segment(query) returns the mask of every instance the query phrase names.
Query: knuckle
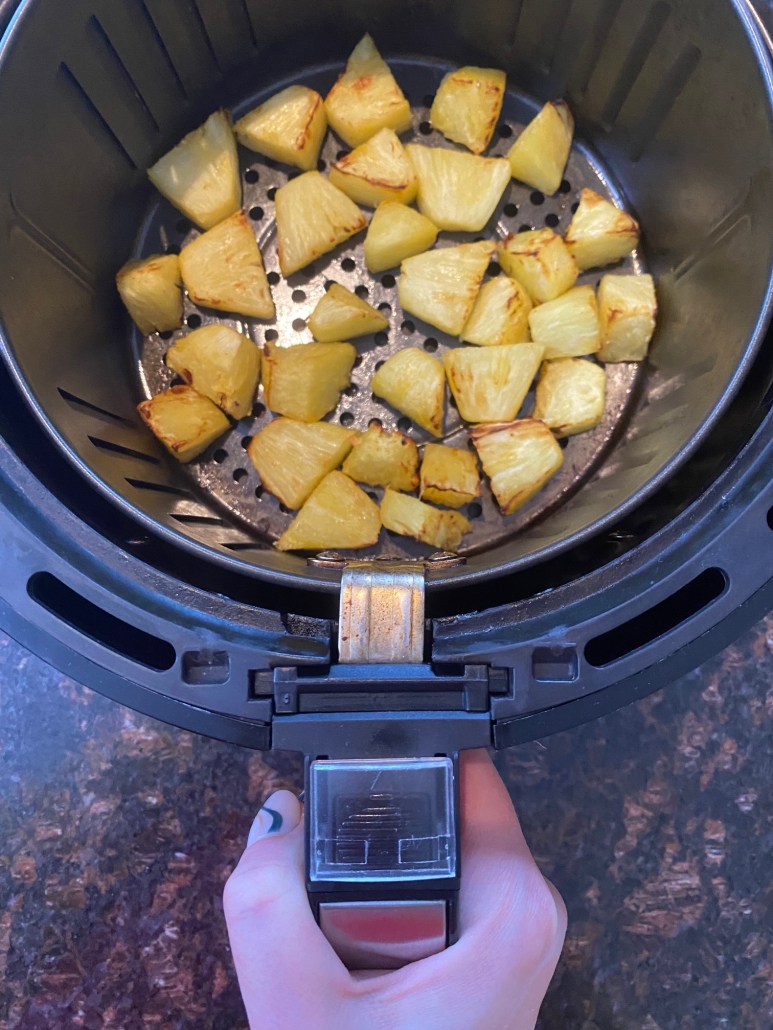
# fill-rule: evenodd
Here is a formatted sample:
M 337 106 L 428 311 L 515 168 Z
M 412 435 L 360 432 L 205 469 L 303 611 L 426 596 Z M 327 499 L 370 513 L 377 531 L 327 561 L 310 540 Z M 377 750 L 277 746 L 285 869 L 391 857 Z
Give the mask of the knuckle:
M 534 881 L 530 888 L 530 906 L 532 910 L 531 924 L 533 929 L 532 944 L 536 957 L 543 960 L 559 950 L 565 936 L 567 919 L 565 906 L 559 894 L 539 873 L 535 872 Z
M 287 884 L 287 869 L 275 861 L 270 860 L 263 862 L 240 863 L 226 881 L 223 894 L 223 902 L 224 912 L 227 920 L 238 918 L 248 914 L 253 918 L 267 916 L 286 890 Z

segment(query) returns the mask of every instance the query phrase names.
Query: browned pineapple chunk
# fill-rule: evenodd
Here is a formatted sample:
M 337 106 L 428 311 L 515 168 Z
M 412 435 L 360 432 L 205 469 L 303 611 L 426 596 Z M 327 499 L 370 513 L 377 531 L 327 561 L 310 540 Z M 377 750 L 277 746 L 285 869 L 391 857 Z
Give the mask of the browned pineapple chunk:
M 183 305 L 179 259 L 176 255 L 155 255 L 146 259 L 128 262 L 117 272 L 116 283 L 120 295 L 131 316 L 143 335 L 147 335 L 153 332 L 164 332 L 178 328 L 182 325 Z
M 334 283 L 317 304 L 308 322 L 308 327 L 319 342 L 337 342 L 381 331 L 389 327 L 389 322 L 383 315 L 364 300 L 339 284 Z
M 391 356 L 374 375 L 371 386 L 373 392 L 429 432 L 438 437 L 442 435 L 445 391 L 445 372 L 440 362 L 423 351 L 416 348 L 406 348 Z
M 290 181 L 278 190 L 275 197 L 279 260 L 282 274 L 288 276 L 302 268 L 348 239 L 366 226 L 367 220 L 353 201 L 334 186 L 317 171 L 310 171 Z
M 420 484 L 417 472 L 419 458 L 416 444 L 401 432 L 390 432 L 373 423 L 367 431 L 356 439 L 352 450 L 344 463 L 343 471 L 353 479 L 371 486 L 389 487 L 398 491 L 413 491 Z
M 350 385 L 350 375 L 356 356 L 355 348 L 350 343 L 315 343 L 283 348 L 269 342 L 264 348 L 263 379 L 267 405 L 274 412 L 305 422 L 316 422 L 336 407 L 341 391 Z
M 408 204 L 414 200 L 418 189 L 418 181 L 413 167 L 400 140 L 392 130 L 384 128 L 369 140 L 338 160 L 331 169 L 329 179 L 332 184 L 340 189 L 356 202 L 365 206 L 375 207 L 382 202 L 390 200 Z
M 426 444 L 421 469 L 421 479 L 420 496 L 422 500 L 458 509 L 481 495 L 480 480 L 475 455 L 468 450 L 448 447 L 440 444 Z
M 389 128 L 400 134 L 413 125 L 410 105 L 397 84 L 388 66 L 381 57 L 370 35 L 366 34 L 351 54 L 345 70 L 327 96 L 325 106 L 329 124 L 349 146 L 356 147 L 370 138 L 382 128 Z
M 211 228 L 238 210 L 241 204 L 241 184 L 236 143 L 228 114 L 223 110 L 211 115 L 201 127 L 188 135 L 176 146 L 148 170 L 148 176 L 157 189 L 188 218 L 205 230 Z
M 532 337 L 535 342 L 543 345 L 545 349 L 544 356 L 546 360 L 595 354 L 600 348 L 600 329 L 598 307 L 594 290 L 590 285 L 576 288 L 556 300 L 540 305 L 531 312 L 529 320 Z
M 534 302 L 540 304 L 555 299 L 565 293 L 575 285 L 579 272 L 577 265 L 562 238 L 549 229 L 509 235 L 499 246 L 499 262 L 503 270 L 526 288 Z
M 381 520 L 378 506 L 347 476 L 340 472 L 334 471 L 329 473 L 315 489 L 294 520 L 274 546 L 281 551 L 299 550 L 358 549 L 376 545 L 380 533 Z
M 384 527 L 392 532 L 410 537 L 443 551 L 456 551 L 460 546 L 463 536 L 473 530 L 469 521 L 456 511 L 441 511 L 413 497 L 387 489 L 381 507 L 381 516 Z
M 510 421 L 518 414 L 540 365 L 545 347 L 536 343 L 520 344 L 486 348 L 464 347 L 445 352 L 443 359 L 449 383 L 461 417 L 470 423 L 484 423 Z
M 327 122 L 322 97 L 312 89 L 299 85 L 292 85 L 281 91 L 240 119 L 235 126 L 236 135 L 240 143 L 249 149 L 275 160 L 296 166 L 303 171 L 309 171 L 316 167 L 320 151 L 327 127 Z
M 189 386 L 176 386 L 138 405 L 137 411 L 154 434 L 180 463 L 187 463 L 202 453 L 219 437 L 231 427 L 224 413 L 210 400 L 202 396 Z
M 615 263 L 635 250 L 639 242 L 639 224 L 626 212 L 621 210 L 590 189 L 583 189 L 580 205 L 565 235 L 566 243 L 581 271 Z
M 177 341 L 167 352 L 166 363 L 197 391 L 213 401 L 233 418 L 238 420 L 251 414 L 254 398 L 258 384 L 260 367 L 260 351 L 252 340 L 228 327 L 217 324 L 200 328 Z
M 542 110 L 520 135 L 511 148 L 509 158 L 513 177 L 550 196 L 556 193 L 560 186 L 570 153 L 574 129 L 574 120 L 565 102 L 557 101 L 545 105 Z
M 446 75 L 441 83 L 432 105 L 430 116 L 431 125 L 449 139 L 465 146 L 477 155 L 482 154 L 489 145 L 501 111 L 507 77 L 503 71 L 466 66 Z
M 492 491 L 504 515 L 512 514 L 538 492 L 563 465 L 563 451 L 550 430 L 544 423 L 530 419 L 504 424 L 477 427 L 470 432 L 485 472 L 490 480 Z
M 290 509 L 300 508 L 327 474 L 337 468 L 349 452 L 358 433 L 354 430 L 324 422 L 309 424 L 285 418 L 280 418 L 271 422 L 253 438 L 248 447 L 248 454 L 260 476 L 263 486 Z
M 529 315 L 533 306 L 527 290 L 517 281 L 506 276 L 499 276 L 487 283 L 481 288 L 470 316 L 460 336 L 462 341 L 482 346 L 498 346 L 528 342 L 530 338 Z
M 544 422 L 559 439 L 589 431 L 601 421 L 605 410 L 606 376 L 605 370 L 592 362 L 577 357 L 544 362 L 536 392 L 536 403 L 533 418 Z
M 483 278 L 496 246 L 493 242 L 481 241 L 453 247 L 445 247 L 414 256 L 403 261 L 398 286 L 398 296 L 403 309 L 452 335 L 460 335 L 473 308 Z
M 250 223 L 243 211 L 239 211 L 183 248 L 179 258 L 182 276 L 190 298 L 195 304 L 263 319 L 272 319 L 275 314 L 275 308 L 260 252 Z
M 658 308 L 654 282 L 650 275 L 632 276 L 606 275 L 601 282 L 598 295 L 601 325 L 601 349 L 598 353 L 599 360 L 606 362 L 641 361 L 647 356 L 649 344 L 655 331 Z

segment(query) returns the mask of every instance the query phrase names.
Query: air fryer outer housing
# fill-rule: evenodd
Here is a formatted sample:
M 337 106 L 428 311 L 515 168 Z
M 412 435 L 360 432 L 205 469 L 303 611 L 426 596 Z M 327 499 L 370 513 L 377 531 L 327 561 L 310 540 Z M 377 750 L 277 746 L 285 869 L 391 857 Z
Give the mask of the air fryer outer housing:
M 283 747 L 335 757 L 448 753 L 491 743 L 500 748 L 555 732 L 642 697 L 707 659 L 773 606 L 773 487 L 771 482 L 773 341 L 764 338 L 768 299 L 752 334 L 758 339 L 716 418 L 707 418 L 677 476 L 661 476 L 637 505 L 583 538 L 570 554 L 487 581 L 483 576 L 428 592 L 428 667 L 362 671 L 359 702 L 347 702 L 335 656 L 335 593 L 299 589 L 290 578 L 249 576 L 197 553 L 115 504 L 67 462 L 27 406 L 12 375 L 0 371 L 0 624 L 16 639 L 67 674 L 126 705 L 180 726 L 254 748 Z M 754 30 L 750 6 L 738 3 L 748 21 L 750 47 L 762 47 L 762 27 Z M 755 206 L 769 196 L 768 183 L 751 183 Z M 0 4 L 0 23 L 9 19 L 14 4 Z M 725 235 L 720 231 L 709 249 L 721 251 Z M 668 17 L 656 3 L 652 19 Z M 673 72 L 686 75 L 691 58 Z M 666 77 L 663 89 L 681 85 Z

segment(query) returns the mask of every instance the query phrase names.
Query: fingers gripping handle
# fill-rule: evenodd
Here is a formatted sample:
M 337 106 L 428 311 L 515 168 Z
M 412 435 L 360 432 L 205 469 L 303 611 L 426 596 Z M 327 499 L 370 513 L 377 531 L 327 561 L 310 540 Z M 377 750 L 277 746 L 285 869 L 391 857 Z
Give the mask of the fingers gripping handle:
M 344 962 L 352 969 L 390 969 L 438 952 L 455 940 L 459 866 L 458 765 L 456 759 L 438 758 L 307 762 L 306 803 L 306 867 L 308 895 L 321 928 Z

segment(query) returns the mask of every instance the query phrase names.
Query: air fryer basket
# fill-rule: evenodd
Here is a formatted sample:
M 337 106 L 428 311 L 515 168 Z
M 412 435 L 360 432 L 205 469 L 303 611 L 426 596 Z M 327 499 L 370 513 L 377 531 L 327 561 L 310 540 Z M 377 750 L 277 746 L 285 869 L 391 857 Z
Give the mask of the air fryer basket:
M 506 67 L 511 84 L 502 124 L 518 128 L 541 101 L 564 94 L 571 103 L 585 147 L 572 156 L 567 191 L 545 205 L 516 185 L 497 215 L 499 234 L 553 215 L 564 228 L 579 187 L 591 183 L 626 204 L 643 223 L 646 263 L 658 282 L 662 317 L 650 360 L 640 373 L 628 365 L 614 370 L 608 420 L 592 440 L 574 440 L 567 450 L 567 470 L 556 491 L 503 530 L 477 533 L 467 566 L 439 581 L 458 585 L 537 564 L 611 525 L 659 487 L 699 445 L 726 408 L 749 368 L 767 323 L 772 262 L 773 199 L 770 83 L 748 11 L 741 0 L 641 4 L 633 0 L 534 0 L 476 3 L 301 2 L 281 8 L 254 0 L 28 0 L 18 12 L 0 67 L 0 135 L 7 142 L 0 157 L 1 197 L 7 230 L 0 242 L 0 294 L 4 357 L 37 416 L 79 469 L 113 501 L 155 530 L 220 563 L 291 585 L 335 589 L 334 577 L 294 556 L 280 555 L 248 525 L 269 533 L 288 520 L 269 497 L 256 498 L 257 481 L 239 449 L 260 421 L 244 425 L 192 471 L 182 469 L 155 444 L 133 414 L 138 398 L 163 386 L 162 340 L 135 341 L 113 289 L 114 272 L 129 255 L 182 244 L 187 230 L 173 209 L 155 198 L 145 178 L 145 168 L 219 104 L 239 112 L 288 81 L 304 81 L 325 92 L 360 33 L 369 29 L 393 65 L 420 121 L 443 72 L 455 62 Z M 293 293 L 304 293 L 304 316 L 327 278 L 366 286 L 373 301 L 392 305 L 390 341 L 367 343 L 355 379 L 360 398 L 344 397 L 335 417 L 353 415 L 363 426 L 374 414 L 364 388 L 375 361 L 406 340 L 393 287 L 360 271 L 355 244 L 278 287 L 279 333 L 296 333 Z M 271 188 L 286 181 L 286 172 L 244 153 L 245 195 L 273 270 Z M 245 322 L 243 326 L 261 343 L 267 326 Z M 483 527 L 496 523 L 496 513 L 484 510 Z M 337 144 L 331 139 L 324 159 L 334 158 Z

